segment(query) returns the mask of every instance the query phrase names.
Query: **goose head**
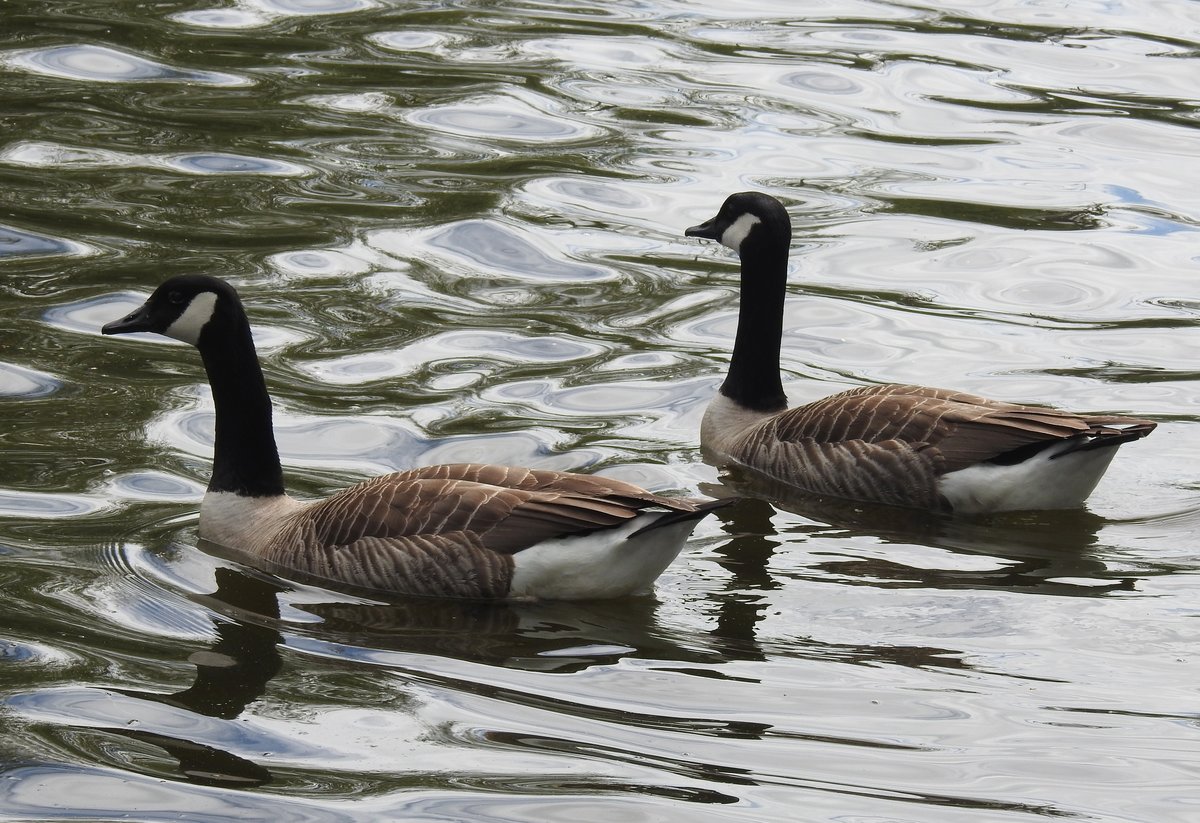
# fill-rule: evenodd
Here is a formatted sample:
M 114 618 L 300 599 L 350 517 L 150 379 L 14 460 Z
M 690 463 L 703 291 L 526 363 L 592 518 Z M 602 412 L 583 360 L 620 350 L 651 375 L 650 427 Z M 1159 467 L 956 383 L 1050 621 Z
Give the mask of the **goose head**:
M 746 248 L 784 244 L 785 249 L 790 240 L 792 231 L 790 219 L 784 206 L 772 196 L 758 192 L 740 192 L 731 195 L 725 200 L 717 215 L 701 224 L 685 229 L 685 236 L 715 240 L 741 256 Z
M 232 287 L 220 279 L 205 275 L 180 275 L 167 280 L 156 289 L 141 307 L 123 318 L 104 325 L 101 330 L 104 335 L 124 334 L 138 332 L 155 332 L 200 347 L 207 331 L 217 325 L 214 319 L 223 316 L 237 317 L 240 300 Z

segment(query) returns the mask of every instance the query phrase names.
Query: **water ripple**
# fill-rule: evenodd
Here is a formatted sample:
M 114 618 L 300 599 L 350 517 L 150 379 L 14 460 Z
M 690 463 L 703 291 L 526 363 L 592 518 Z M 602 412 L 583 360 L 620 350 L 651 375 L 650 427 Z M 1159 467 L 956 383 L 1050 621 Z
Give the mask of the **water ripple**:
M 582 471 L 608 457 L 607 453 L 597 449 L 574 449 L 560 454 L 559 445 L 561 435 L 549 428 L 538 427 L 514 432 L 440 438 L 420 456 L 421 465 L 434 465 L 446 463 L 475 462 L 525 466 L 564 471 Z
M 598 215 L 618 225 L 627 225 L 634 220 L 647 229 L 661 229 L 661 204 L 655 197 L 655 185 L 636 181 L 611 181 L 589 176 L 567 177 L 543 176 L 529 182 L 523 187 L 522 194 L 529 201 L 542 207 L 548 207 L 557 212 L 578 214 L 581 219 L 594 218 Z M 615 239 L 606 243 L 617 244 Z
M 47 373 L 9 363 L 0 362 L 0 397 L 12 397 L 19 396 L 28 398 L 41 397 L 54 393 L 62 384 L 61 380 Z
M 110 169 L 144 168 L 161 169 L 196 175 L 244 175 L 297 176 L 311 173 L 310 169 L 298 164 L 268 158 L 212 152 L 150 155 L 68 146 L 46 142 L 27 141 L 12 145 L 0 152 L 0 163 L 31 168 Z
M 1197 488 L 1197 292 L 1196 3 L 828 0 L 749 0 L 525 1 L 213 0 L 169 4 L 8 2 L 0 28 L 4 294 L 0 298 L 0 486 L 5 692 L 0 816 L 348 821 L 794 820 L 800 807 L 828 820 L 1186 820 L 1196 780 L 1175 762 L 1194 745 Z M 237 272 L 268 374 L 288 484 L 305 500 L 369 474 L 430 463 L 480 460 L 602 472 L 657 489 L 722 495 L 741 489 L 737 475 L 703 463 L 696 441 L 703 407 L 722 381 L 735 335 L 738 267 L 729 251 L 680 236 L 746 187 L 781 196 L 796 225 L 781 363 L 794 402 L 864 383 L 905 380 L 1060 406 L 1155 415 L 1154 436 L 1123 448 L 1086 511 L 954 521 L 756 494 L 705 519 L 650 597 L 609 604 L 362 603 L 244 571 L 196 535 L 196 503 L 212 461 L 212 402 L 195 352 L 83 338 L 140 303 L 144 288 L 177 271 Z
M 253 81 L 248 78 L 222 72 L 181 69 L 151 60 L 139 55 L 109 47 L 86 44 L 12 51 L 0 54 L 0 64 L 29 72 L 74 80 L 113 83 L 134 83 L 159 82 L 230 87 L 250 85 Z
M 0 796 L 6 807 L 23 816 L 43 820 L 77 820 L 82 816 L 107 817 L 115 801 L 145 817 L 185 816 L 196 823 L 222 823 L 234 819 L 277 819 L 297 823 L 352 823 L 360 819 L 357 813 L 335 807 L 323 808 L 308 803 L 247 792 L 198 791 L 185 783 L 173 783 L 156 774 L 146 775 L 124 770 L 116 772 L 110 767 L 23 764 L 8 771 Z
M 199 502 L 206 490 L 203 485 L 193 481 L 163 472 L 151 470 L 145 470 L 118 475 L 111 479 L 106 494 L 110 496 L 129 500 L 175 502 Z
M 452 365 L 456 370 L 473 369 L 486 372 L 494 368 L 498 361 L 523 364 L 538 363 L 562 363 L 594 357 L 607 350 L 603 347 L 580 339 L 563 337 L 530 337 L 502 331 L 459 331 L 430 336 L 397 352 L 371 352 L 351 354 L 333 360 L 313 361 L 304 364 L 300 367 L 321 381 L 338 385 L 355 385 L 381 380 L 390 380 L 411 374 L 421 368 L 439 364 Z
M 377 0 L 235 0 L 229 7 L 196 9 L 169 15 L 169 19 L 190 26 L 219 29 L 242 29 L 266 26 L 280 19 L 359 12 L 379 7 Z
M 437 131 L 467 137 L 482 137 L 492 141 L 518 142 L 524 146 L 587 140 L 599 137 L 604 132 L 598 126 L 555 112 L 558 105 L 550 99 L 526 93 L 518 97 L 503 95 L 490 95 L 427 108 L 407 114 L 406 119 L 415 125 L 427 127 Z
M 314 109 L 344 114 L 389 113 L 394 112 L 395 104 L 393 97 L 380 92 L 364 92 L 366 93 L 313 95 L 297 98 L 294 103 Z
M 607 280 L 614 274 L 599 267 L 577 262 L 547 248 L 548 243 L 529 231 L 495 220 L 466 220 L 435 229 L 416 232 L 379 231 L 372 234 L 369 241 L 372 247 L 404 259 L 419 257 L 422 249 L 446 262 L 445 269 L 464 275 L 478 275 L 480 270 L 509 279 L 532 281 L 569 282 Z
M 363 274 L 371 270 L 372 262 L 348 250 L 314 249 L 310 250 L 280 252 L 271 256 L 270 263 L 281 275 L 290 278 L 310 278 L 341 277 Z
M 76 494 L 21 491 L 10 489 L 0 489 L 0 516 L 24 518 L 45 518 L 54 519 L 86 516 L 109 509 L 112 504 L 107 500 L 86 495 Z
M 75 240 L 70 240 L 15 228 L 10 226 L 0 225 L 0 259 L 54 256 L 59 255 L 81 256 L 94 253 L 95 248 Z
M 391 31 L 368 34 L 367 40 L 385 49 L 402 53 L 408 57 L 420 53 L 439 54 L 444 52 L 446 47 L 451 41 L 450 35 L 440 32 L 425 30 L 411 30 L 407 31 Z
M 46 644 L 12 639 L 0 638 L 0 662 L 13 663 L 48 668 L 61 668 L 79 662 L 78 658 L 70 653 Z

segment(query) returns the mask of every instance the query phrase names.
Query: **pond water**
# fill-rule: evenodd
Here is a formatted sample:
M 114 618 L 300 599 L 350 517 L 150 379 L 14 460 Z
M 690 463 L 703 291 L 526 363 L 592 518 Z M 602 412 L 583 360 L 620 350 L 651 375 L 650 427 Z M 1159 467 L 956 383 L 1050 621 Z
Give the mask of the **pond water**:
M 1200 220 L 1200 4 L 1183 0 L 951 0 L 947 3 L 761 0 L 517 0 L 247 0 L 156 3 L 12 0 L 0 4 L 0 570 L 0 818 L 13 820 L 836 821 L 843 823 L 1013 823 L 1046 819 L 1167 823 L 1200 820 L 1200 471 L 1200 293 L 1196 285 Z M 271 579 L 197 546 L 196 508 L 210 469 L 212 405 L 195 351 L 162 339 L 102 339 L 97 332 L 172 274 L 200 271 L 231 278 L 247 302 L 275 403 L 280 446 L 293 493 L 314 497 L 383 470 L 471 459 L 606 472 L 667 492 L 729 493 L 697 448 L 698 417 L 722 376 L 735 328 L 737 264 L 724 249 L 682 237 L 734 191 L 753 188 L 784 199 L 796 225 L 783 360 L 793 403 L 873 382 L 913 382 L 1159 421 L 1152 437 L 1124 447 L 1085 510 L 954 522 L 867 507 L 750 499 L 705 521 L 650 598 L 591 604 L 492 605 L 418 600 L 378 604 Z

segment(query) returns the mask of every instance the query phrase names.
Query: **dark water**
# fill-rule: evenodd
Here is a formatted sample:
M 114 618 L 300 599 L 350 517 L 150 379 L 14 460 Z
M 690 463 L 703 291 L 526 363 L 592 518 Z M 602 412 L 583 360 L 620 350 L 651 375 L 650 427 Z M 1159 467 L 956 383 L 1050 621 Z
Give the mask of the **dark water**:
M 846 823 L 1072 820 L 1165 823 L 1200 820 L 1198 318 L 1200 4 L 1192 2 L 672 2 L 377 2 L 370 0 L 249 0 L 221 3 L 0 2 L 0 716 L 0 818 L 18 820 L 838 821 Z M 750 501 L 704 523 L 651 599 L 602 604 L 361 603 L 261 576 L 197 547 L 195 510 L 209 470 L 212 407 L 194 351 L 168 342 L 101 339 L 97 332 L 169 275 L 200 270 L 232 278 L 247 298 L 272 391 L 289 483 L 298 495 L 318 495 L 370 474 L 416 464 L 476 459 L 608 472 L 660 489 L 712 493 L 721 481 L 697 453 L 698 419 L 724 368 L 734 329 L 735 264 L 724 251 L 680 236 L 733 190 L 766 189 L 788 201 L 798 230 L 783 359 L 794 402 L 870 381 L 911 381 L 1081 409 L 1139 413 L 1161 423 L 1153 437 L 1124 449 L 1085 511 L 949 523 L 862 508 Z

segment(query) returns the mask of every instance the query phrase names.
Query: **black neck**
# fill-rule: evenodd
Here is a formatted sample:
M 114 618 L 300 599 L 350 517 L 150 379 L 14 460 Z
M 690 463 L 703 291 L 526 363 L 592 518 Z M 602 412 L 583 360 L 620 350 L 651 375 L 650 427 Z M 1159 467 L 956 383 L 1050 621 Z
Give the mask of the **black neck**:
M 740 248 L 741 270 L 741 292 L 738 326 L 728 372 L 719 392 L 742 406 L 759 411 L 776 411 L 786 408 L 787 402 L 780 376 L 780 359 L 789 241 L 771 242 L 772 238 L 752 236 L 744 240 Z
M 211 321 L 205 329 L 199 346 L 212 390 L 215 407 L 215 443 L 213 473 L 207 490 L 256 497 L 282 495 L 284 491 L 281 466 L 273 433 L 271 402 L 244 312 L 237 306 Z

